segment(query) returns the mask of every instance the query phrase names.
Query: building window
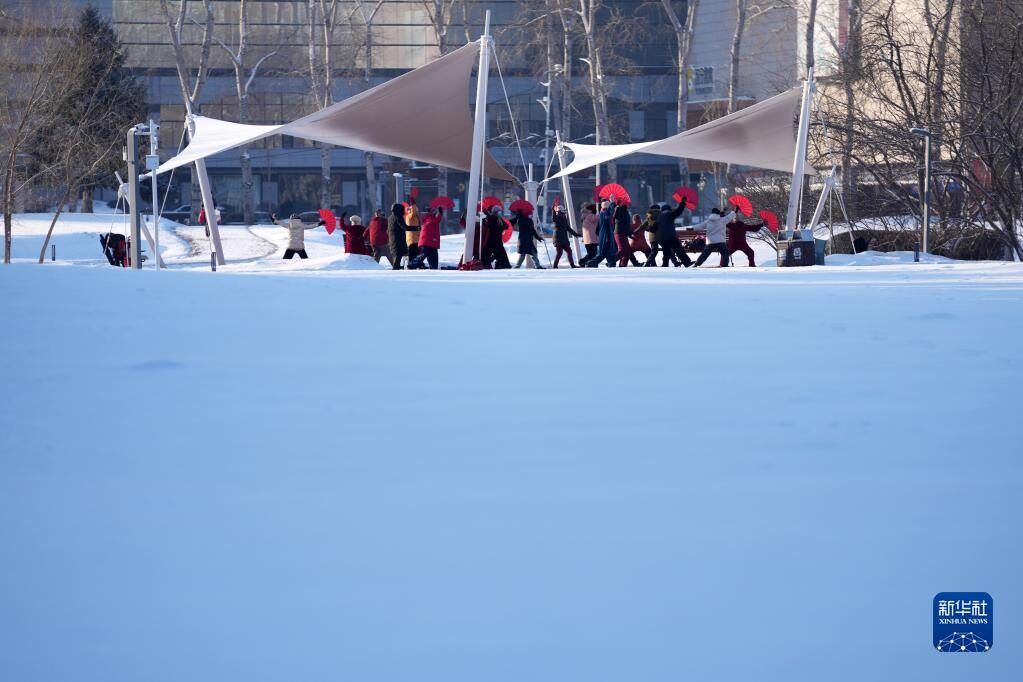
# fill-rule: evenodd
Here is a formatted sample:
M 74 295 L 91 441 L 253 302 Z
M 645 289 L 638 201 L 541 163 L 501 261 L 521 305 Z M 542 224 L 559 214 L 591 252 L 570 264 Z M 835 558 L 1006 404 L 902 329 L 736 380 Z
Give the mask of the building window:
M 692 89 L 694 94 L 711 94 L 714 89 L 714 80 L 713 67 L 698 67 L 693 69 L 692 84 Z
M 629 131 L 630 139 L 639 141 L 645 139 L 645 112 L 641 110 L 637 111 L 629 111 Z

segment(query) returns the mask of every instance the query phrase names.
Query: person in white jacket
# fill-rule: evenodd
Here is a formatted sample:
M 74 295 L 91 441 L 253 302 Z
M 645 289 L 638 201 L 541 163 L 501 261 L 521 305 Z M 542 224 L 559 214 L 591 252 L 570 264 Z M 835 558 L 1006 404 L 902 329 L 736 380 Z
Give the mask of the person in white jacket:
M 729 251 L 726 244 L 727 240 L 727 224 L 736 219 L 736 213 L 732 211 L 724 215 L 720 209 L 714 208 L 707 219 L 689 229 L 706 229 L 706 245 L 695 263 L 693 267 L 698 267 L 703 264 L 712 252 L 718 252 L 721 256 L 720 267 L 728 267 Z
M 274 223 L 286 228 L 289 234 L 289 240 L 283 258 L 288 260 L 292 259 L 294 255 L 298 255 L 302 259 L 308 258 L 304 244 L 304 234 L 305 230 L 314 229 L 325 222 L 321 220 L 319 224 L 311 224 L 303 223 L 297 214 L 292 214 L 288 221 L 278 221 L 274 215 Z

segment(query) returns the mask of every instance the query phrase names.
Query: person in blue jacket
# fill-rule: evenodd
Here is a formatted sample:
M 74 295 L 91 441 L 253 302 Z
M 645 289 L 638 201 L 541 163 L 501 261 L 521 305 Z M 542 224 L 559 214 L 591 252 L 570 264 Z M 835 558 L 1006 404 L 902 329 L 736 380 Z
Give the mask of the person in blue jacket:
M 613 201 L 604 200 L 601 204 L 601 208 L 598 218 L 597 230 L 599 240 L 597 257 L 587 262 L 587 267 L 597 267 L 602 261 L 606 261 L 608 267 L 616 267 L 618 252 L 614 236 L 614 215 L 616 206 Z

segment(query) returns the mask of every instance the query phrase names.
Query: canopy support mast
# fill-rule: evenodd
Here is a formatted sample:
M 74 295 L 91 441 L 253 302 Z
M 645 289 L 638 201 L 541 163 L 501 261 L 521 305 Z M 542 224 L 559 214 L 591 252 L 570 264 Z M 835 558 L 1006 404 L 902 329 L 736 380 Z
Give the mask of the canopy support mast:
M 574 232 L 578 233 L 579 229 L 576 223 L 576 215 L 571 193 L 570 180 L 569 176 L 563 175 L 561 180 L 564 209 L 567 213 L 571 228 Z M 564 150 L 560 136 L 560 131 L 555 130 L 556 142 L 556 154 L 558 158 L 560 171 L 563 171 L 566 166 L 564 156 Z M 580 240 L 578 236 L 574 236 L 573 238 L 577 259 L 581 260 L 583 256 Z
M 213 199 L 204 157 L 195 160 L 194 164 L 197 178 L 199 185 L 208 228 L 211 240 L 211 248 L 218 267 L 225 264 L 218 224 L 216 216 L 216 209 Z M 190 141 L 194 135 L 195 127 L 193 115 L 190 111 L 187 116 L 187 125 Z
M 490 10 L 486 10 L 484 30 L 480 40 L 480 50 L 474 118 L 473 137 L 468 189 L 465 209 L 466 217 L 463 262 L 468 264 L 473 258 L 476 234 L 475 224 L 479 216 L 476 206 L 481 198 L 480 190 L 486 132 L 486 110 L 490 52 L 492 39 L 490 35 Z
M 808 141 L 808 132 L 811 107 L 816 87 L 814 79 L 814 67 L 810 66 L 807 73 L 807 78 L 804 83 L 798 130 L 796 143 L 796 147 L 786 220 L 786 229 L 791 232 L 796 231 L 799 212 L 799 207 L 805 175 L 805 164 Z

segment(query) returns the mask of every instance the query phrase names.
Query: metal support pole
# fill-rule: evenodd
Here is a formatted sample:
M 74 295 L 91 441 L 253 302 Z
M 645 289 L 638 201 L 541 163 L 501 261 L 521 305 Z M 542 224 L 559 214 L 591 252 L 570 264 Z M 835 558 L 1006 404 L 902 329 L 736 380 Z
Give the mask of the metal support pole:
M 225 262 L 216 214 L 216 209 L 212 195 L 211 187 L 204 159 L 199 159 L 194 162 L 195 170 L 200 189 L 211 241 L 211 252 L 214 256 L 218 265 L 224 265 Z M 194 135 L 194 118 L 190 113 L 187 119 L 190 141 Z
M 569 177 L 566 175 L 561 177 L 562 193 L 564 208 L 568 215 L 571 228 L 574 232 L 579 233 L 580 231 L 577 225 L 577 220 L 571 192 Z M 556 146 L 555 150 L 559 161 L 559 172 L 564 170 L 566 166 L 563 146 L 560 137 L 560 132 L 556 131 Z M 573 240 L 578 260 L 582 260 L 583 254 L 582 247 L 578 236 L 573 236 Z
M 925 184 L 923 200 L 923 219 L 922 242 L 922 250 L 924 254 L 929 253 L 929 249 L 928 245 L 929 239 L 931 192 L 931 135 L 929 131 L 925 137 Z
M 804 179 L 805 163 L 808 140 L 808 133 L 810 114 L 813 96 L 816 89 L 814 78 L 814 70 L 812 66 L 808 69 L 807 78 L 804 84 L 803 95 L 797 137 L 797 147 L 793 165 L 793 169 L 786 220 L 786 228 L 795 239 L 794 232 L 797 228 L 800 200 Z
M 146 158 L 146 167 L 151 177 L 152 211 L 154 226 L 154 268 L 159 270 L 162 266 L 159 242 L 158 190 L 156 169 L 159 167 L 158 144 L 159 128 L 151 118 L 149 124 L 150 152 Z
M 490 9 L 485 12 L 484 30 L 480 40 L 480 50 L 474 118 L 473 139 L 466 207 L 465 243 L 463 257 L 464 262 L 468 263 L 473 257 L 476 236 L 475 224 L 479 214 L 476 207 L 481 198 L 480 191 L 486 133 L 486 114 L 487 88 L 489 72 L 489 58 L 492 39 L 490 35 Z
M 931 188 L 931 131 L 927 128 L 911 128 L 910 133 L 924 138 L 925 147 L 924 152 L 924 185 L 921 198 L 922 202 L 922 219 L 921 230 L 922 252 L 926 254 L 928 249 L 930 218 Z
M 139 208 L 141 197 L 139 178 L 138 126 L 134 126 L 127 132 L 126 147 L 126 153 L 128 165 L 128 193 L 126 199 L 129 205 L 129 235 L 130 243 L 129 254 L 130 266 L 135 270 L 141 269 L 142 265 L 141 232 L 140 227 L 141 215 Z

